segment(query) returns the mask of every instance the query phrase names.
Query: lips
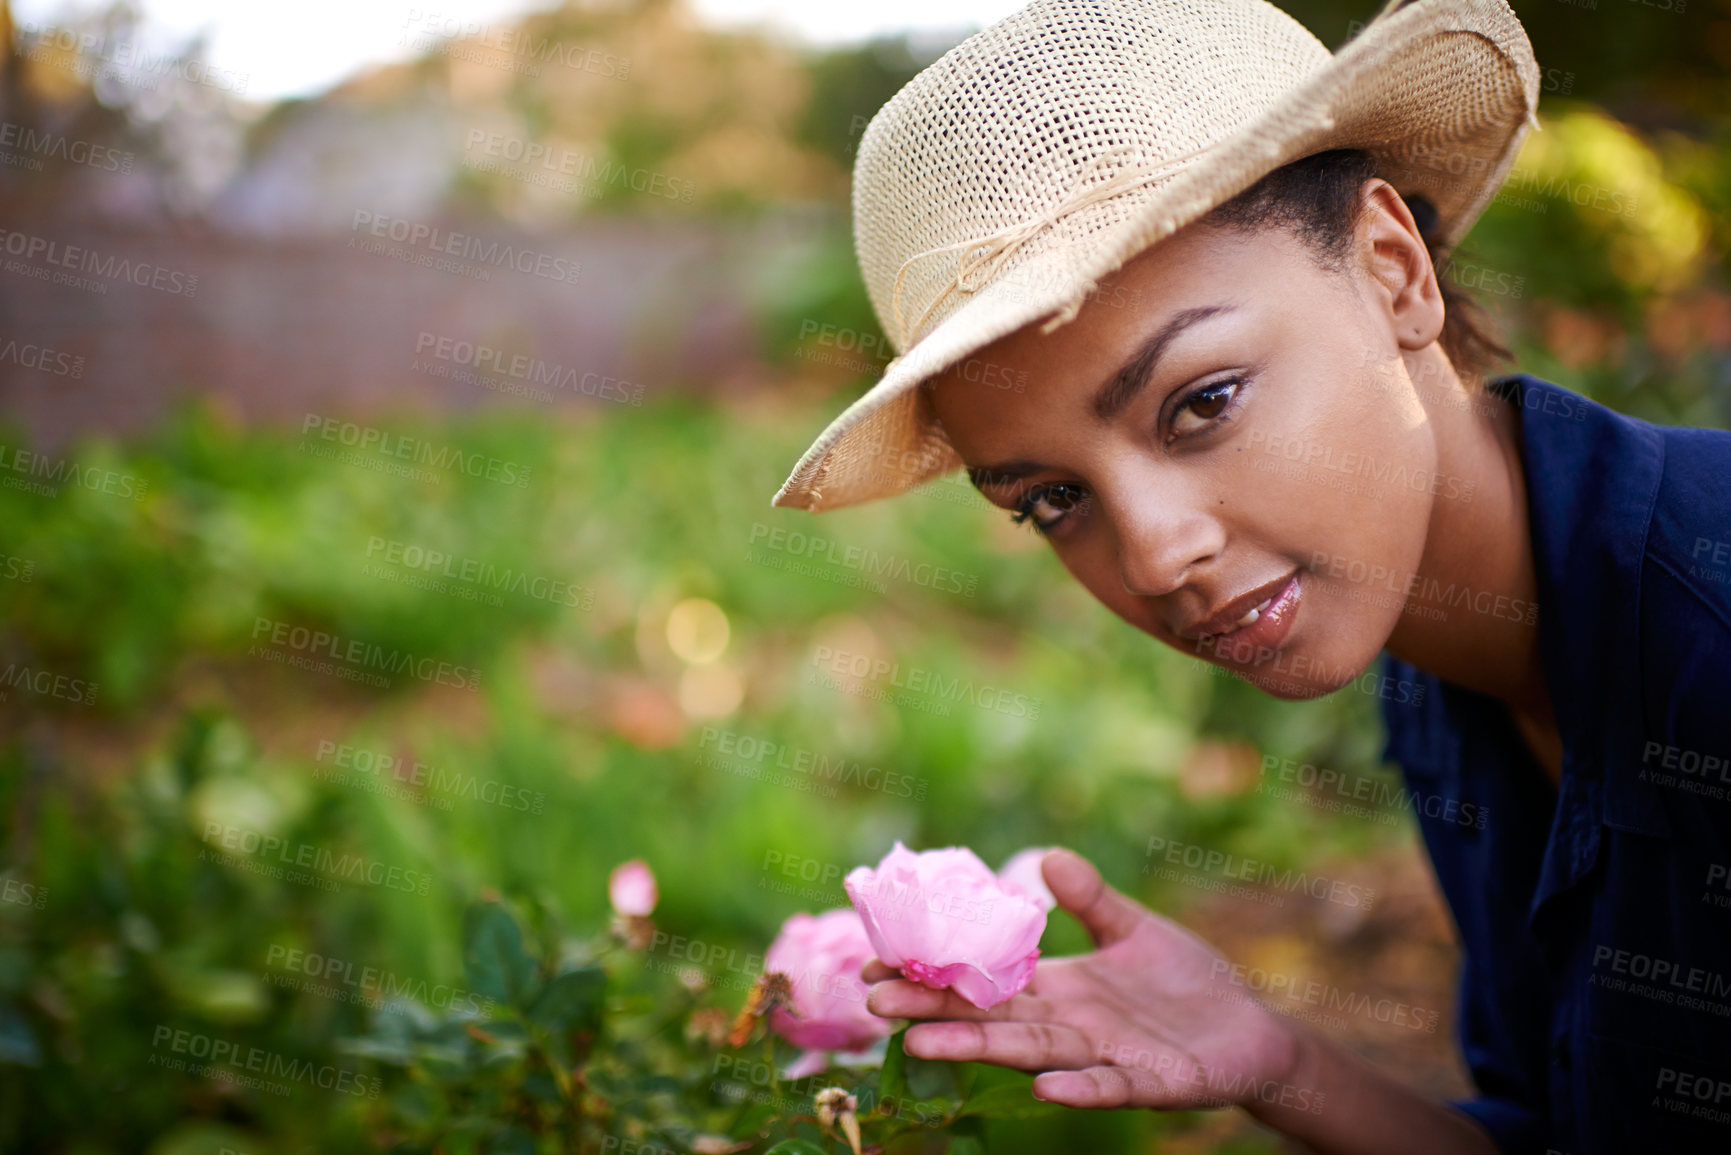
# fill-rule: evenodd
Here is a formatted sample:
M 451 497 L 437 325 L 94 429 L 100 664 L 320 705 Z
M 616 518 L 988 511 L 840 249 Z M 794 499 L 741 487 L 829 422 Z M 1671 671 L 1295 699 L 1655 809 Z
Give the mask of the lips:
M 1296 570 L 1281 576 L 1234 599 L 1209 616 L 1189 624 L 1176 632 L 1182 637 L 1193 640 L 1224 634 L 1253 625 L 1294 575 Z

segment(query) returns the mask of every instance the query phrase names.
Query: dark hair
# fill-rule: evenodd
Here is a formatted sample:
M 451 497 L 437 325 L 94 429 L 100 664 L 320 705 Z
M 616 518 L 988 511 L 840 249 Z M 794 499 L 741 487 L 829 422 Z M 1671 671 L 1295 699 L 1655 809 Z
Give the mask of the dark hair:
M 1362 207 L 1359 191 L 1365 180 L 1378 176 L 1373 156 L 1362 150 L 1334 150 L 1315 154 L 1273 170 L 1243 192 L 1213 209 L 1206 221 L 1233 229 L 1249 230 L 1271 225 L 1287 228 L 1312 250 L 1326 268 L 1342 270 Z M 1436 242 L 1437 211 L 1424 196 L 1402 194 L 1424 239 L 1434 267 L 1445 310 L 1445 322 L 1438 341 L 1469 389 L 1476 389 L 1489 369 L 1513 359 L 1485 312 L 1467 291 L 1445 276 L 1450 255 Z

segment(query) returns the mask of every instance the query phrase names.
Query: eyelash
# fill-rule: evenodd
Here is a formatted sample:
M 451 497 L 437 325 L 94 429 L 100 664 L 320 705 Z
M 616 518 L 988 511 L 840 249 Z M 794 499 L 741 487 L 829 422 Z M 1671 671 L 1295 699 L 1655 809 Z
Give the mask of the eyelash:
M 1174 420 L 1198 399 L 1230 387 L 1232 392 L 1227 408 L 1215 417 L 1206 419 L 1203 429 L 1190 433 L 1169 435 L 1167 444 L 1178 438 L 1198 436 L 1211 428 L 1229 423 L 1234 419 L 1241 406 L 1246 378 L 1238 375 L 1206 383 L 1192 390 L 1179 400 L 1173 411 Z M 1033 518 L 1033 506 L 1048 495 L 1062 491 L 1080 492 L 1080 486 L 1065 484 L 1045 484 L 1033 487 L 1021 498 L 1016 509 L 1011 512 L 1011 519 L 1018 525 L 1024 525 L 1041 536 L 1047 536 L 1062 524 L 1063 516 L 1046 527 Z M 1072 510 L 1087 500 L 1085 494 L 1081 500 L 1074 503 Z

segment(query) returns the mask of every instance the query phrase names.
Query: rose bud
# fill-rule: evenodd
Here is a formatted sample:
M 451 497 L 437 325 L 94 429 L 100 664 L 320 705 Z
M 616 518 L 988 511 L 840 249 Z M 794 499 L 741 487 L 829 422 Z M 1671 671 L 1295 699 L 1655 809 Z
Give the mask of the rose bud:
M 639 859 L 633 859 L 617 865 L 611 873 L 609 883 L 609 897 L 614 910 L 620 915 L 630 917 L 646 917 L 652 912 L 658 901 L 658 892 L 655 877 L 646 863 Z
M 824 1052 L 859 1053 L 892 1032 L 892 1024 L 866 1009 L 867 988 L 858 975 L 874 952 L 858 914 L 847 907 L 813 915 L 802 913 L 789 917 L 764 955 L 764 971 L 788 975 L 792 985 L 791 1005 L 774 1007 L 768 1018 L 771 1030 L 808 1053 L 795 1065 L 802 1076 L 825 1068 Z
M 914 854 L 898 842 L 876 869 L 861 866 L 843 880 L 878 958 L 912 980 L 933 988 L 950 988 L 982 1010 L 1005 1001 L 1021 991 L 1031 979 L 1047 914 L 1046 906 L 1016 882 L 997 877 L 970 849 L 954 847 Z

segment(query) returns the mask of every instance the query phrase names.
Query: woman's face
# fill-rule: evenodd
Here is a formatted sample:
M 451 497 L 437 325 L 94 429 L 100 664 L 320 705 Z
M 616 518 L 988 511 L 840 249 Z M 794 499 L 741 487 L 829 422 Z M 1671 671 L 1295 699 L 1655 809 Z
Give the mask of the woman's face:
M 1422 241 L 1392 189 L 1376 181 L 1345 270 L 1329 271 L 1284 228 L 1237 232 L 1201 225 L 1182 230 L 1103 281 L 1073 322 L 1042 336 L 1036 323 L 994 344 L 933 385 L 934 408 L 982 494 L 1046 536 L 1064 565 L 1096 598 L 1129 623 L 1183 652 L 1234 671 L 1277 697 L 1300 700 L 1333 691 L 1360 674 L 1382 648 L 1402 615 L 1398 582 L 1376 586 L 1382 596 L 1364 597 L 1366 574 L 1413 575 L 1425 550 L 1435 486 L 1391 483 L 1391 478 L 1433 477 L 1439 449 L 1411 376 L 1435 371 L 1442 313 Z M 1270 599 L 1255 621 L 1234 630 L 1249 609 Z M 1020 393 L 1002 388 L 1004 382 L 1026 381 Z

